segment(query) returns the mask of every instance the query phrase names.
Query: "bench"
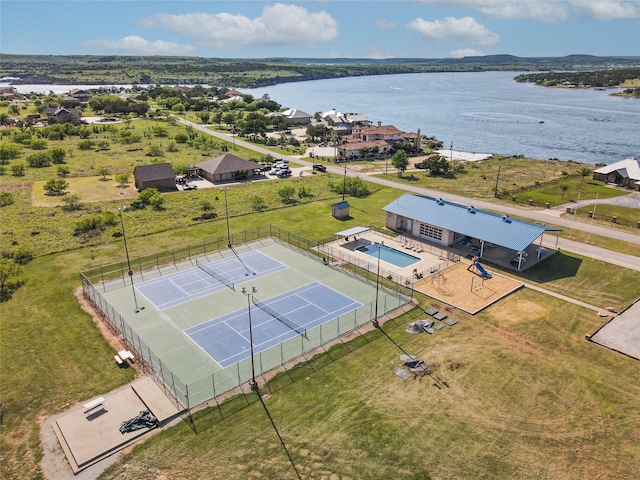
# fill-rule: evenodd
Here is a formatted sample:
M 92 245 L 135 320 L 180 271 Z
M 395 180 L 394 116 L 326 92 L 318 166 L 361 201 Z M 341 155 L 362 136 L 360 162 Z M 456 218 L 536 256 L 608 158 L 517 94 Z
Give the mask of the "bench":
M 123 350 L 118 352 L 119 357 L 124 361 L 128 360 L 130 363 L 134 363 L 135 359 L 133 354 L 129 351 L 127 350 Z
M 101 411 L 104 411 L 107 405 L 106 403 L 101 403 L 85 411 L 84 413 L 86 416 L 90 416 Z
M 119 355 L 115 355 L 114 358 L 114 359 L 119 366 L 123 365 L 123 361 L 120 357 Z
M 84 413 L 87 414 L 91 414 L 88 412 L 94 413 L 98 411 L 103 409 L 107 405 L 103 403 L 105 399 L 103 398 L 105 397 L 99 397 L 85 404 L 83 404 L 84 409 L 85 409 Z

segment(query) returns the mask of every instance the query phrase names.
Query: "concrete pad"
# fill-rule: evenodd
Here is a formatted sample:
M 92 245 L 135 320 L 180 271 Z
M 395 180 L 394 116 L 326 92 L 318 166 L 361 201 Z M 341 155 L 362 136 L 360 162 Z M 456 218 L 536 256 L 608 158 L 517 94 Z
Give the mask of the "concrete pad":
M 158 420 L 161 423 L 179 414 L 182 409 L 178 410 L 177 406 L 167 397 L 156 382 L 151 377 L 147 377 L 131 385 L 132 389 L 139 397 L 146 407 Z
M 591 341 L 636 359 L 640 360 L 640 300 L 637 300 L 633 305 L 607 323 L 594 334 L 590 338 Z
M 85 409 L 81 406 L 72 410 L 55 422 L 63 438 L 59 438 L 61 444 L 65 444 L 72 457 L 69 459 L 73 470 L 73 462 L 79 470 L 99 459 L 108 453 L 117 451 L 145 433 L 149 429 L 144 429 L 129 433 L 121 434 L 119 430 L 121 423 L 136 416 L 147 408 L 133 390 L 129 388 L 105 396 L 106 407 L 103 411 L 88 416 L 84 414 Z
M 135 417 L 145 410 L 149 410 L 161 423 L 180 414 L 184 410 L 178 408 L 164 393 L 158 384 L 150 376 L 134 382 L 128 387 L 103 395 L 105 408 L 90 415 L 85 414 L 86 407 L 79 405 L 61 416 L 51 424 L 53 429 L 68 460 L 74 474 L 119 451 L 151 430 L 146 428 L 123 434 L 118 431 L 122 423 Z

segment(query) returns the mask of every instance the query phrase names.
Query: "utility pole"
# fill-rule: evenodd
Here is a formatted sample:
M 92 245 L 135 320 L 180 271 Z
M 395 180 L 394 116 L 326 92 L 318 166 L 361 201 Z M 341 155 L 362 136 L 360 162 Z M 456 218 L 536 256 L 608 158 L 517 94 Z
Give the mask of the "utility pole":
M 499 164 L 496 180 L 496 182 L 494 190 L 494 198 L 497 198 L 498 196 L 498 188 L 499 178 L 501 170 L 501 166 Z

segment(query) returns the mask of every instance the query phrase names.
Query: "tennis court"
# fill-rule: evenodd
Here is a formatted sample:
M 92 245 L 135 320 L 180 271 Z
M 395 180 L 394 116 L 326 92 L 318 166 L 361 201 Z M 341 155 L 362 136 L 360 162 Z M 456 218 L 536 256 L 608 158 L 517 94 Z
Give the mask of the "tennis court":
M 306 335 L 306 331 L 321 325 L 338 316 L 351 312 L 363 305 L 318 282 L 314 282 L 261 302 L 251 299 L 252 336 L 255 353 L 259 353 L 299 335 Z M 250 335 L 248 317 L 248 308 L 244 308 L 185 330 L 187 335 L 223 368 L 230 366 L 250 356 Z
M 146 281 L 135 285 L 136 289 L 141 293 L 157 308 L 161 310 L 228 288 L 234 288 L 235 284 L 246 281 L 250 278 L 256 278 L 273 273 L 288 267 L 257 251 L 249 251 L 230 258 L 209 262 L 205 260 L 196 260 L 196 267 L 167 276 Z
M 253 337 L 256 374 L 261 375 L 332 341 L 370 321 L 376 310 L 380 316 L 405 304 L 409 299 L 367 282 L 322 262 L 322 257 L 297 251 L 287 243 L 267 237 L 204 254 L 193 255 L 183 260 L 152 264 L 134 260 L 134 297 L 126 269 L 115 279 L 109 266 L 95 269 L 93 285 L 85 284 L 85 293 L 105 315 L 127 345 L 173 393 L 185 405 L 195 406 L 235 388 L 252 377 L 249 336 Z M 158 252 L 148 258 L 172 258 L 171 253 Z M 286 239 L 301 243 L 305 241 L 285 231 Z M 253 326 L 249 335 L 249 306 Z M 120 272 L 122 268 L 118 263 L 113 270 Z

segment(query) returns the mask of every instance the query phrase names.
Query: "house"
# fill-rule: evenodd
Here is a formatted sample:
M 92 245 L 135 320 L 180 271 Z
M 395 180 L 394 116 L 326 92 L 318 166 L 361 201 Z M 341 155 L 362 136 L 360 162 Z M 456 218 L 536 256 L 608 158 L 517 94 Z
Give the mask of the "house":
M 385 156 L 389 156 L 392 151 L 392 144 L 389 143 L 382 140 L 370 141 L 362 141 L 358 140 L 352 141 L 347 140 L 337 147 L 338 154 L 338 158 L 342 159 L 353 160 L 370 157 Z
M 260 165 L 256 162 L 245 160 L 232 154 L 225 154 L 199 163 L 194 166 L 198 175 L 212 182 L 228 181 L 249 178 L 255 175 L 255 170 L 260 168 Z
M 17 95 L 17 91 L 15 87 L 11 86 L 0 86 L 0 98 L 2 98 L 2 100 L 10 100 L 16 97 Z
M 163 163 L 159 164 L 154 164 L 150 165 L 136 166 L 134 170 L 135 187 L 140 191 L 149 188 L 155 188 L 161 191 L 173 191 L 177 190 L 176 181 L 176 176 L 170 163 Z
M 622 187 L 640 191 L 640 160 L 633 158 L 623 160 L 604 167 L 599 168 L 593 171 L 593 179 L 615 184 Z
M 71 123 L 76 125 L 80 124 L 81 120 L 81 116 L 79 112 L 73 108 L 56 107 L 58 108 L 52 108 L 47 110 L 48 119 L 50 123 Z
M 309 124 L 313 116 L 307 113 L 297 109 L 289 109 L 281 112 L 283 117 L 292 125 L 305 125 Z
M 91 98 L 91 94 L 85 90 L 79 89 L 73 89 L 68 93 L 68 97 L 70 97 L 82 103 L 86 102 Z

